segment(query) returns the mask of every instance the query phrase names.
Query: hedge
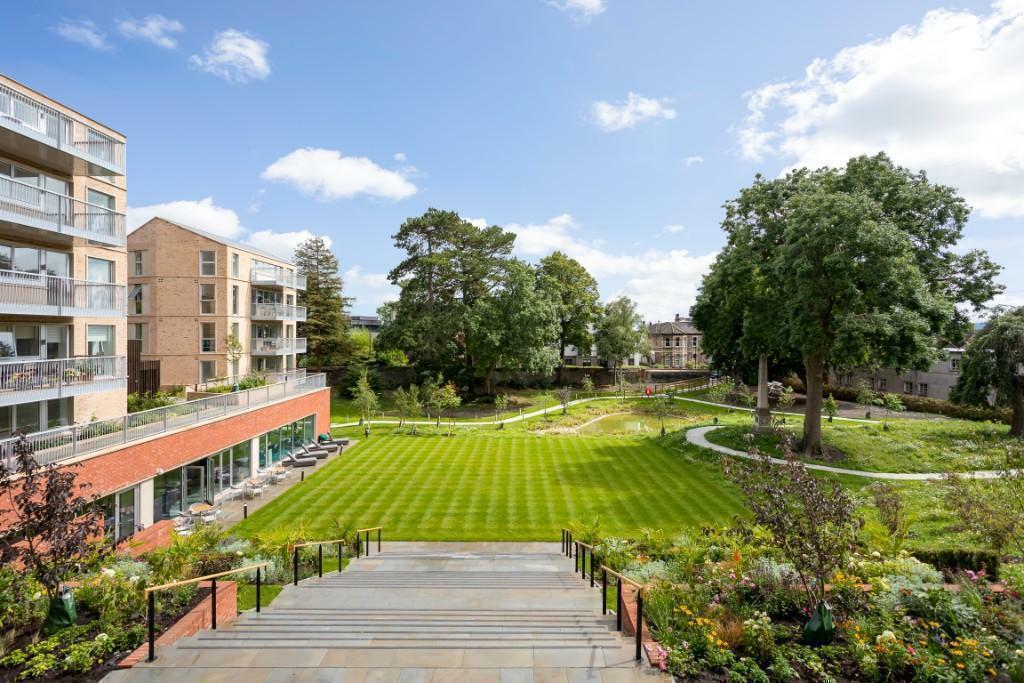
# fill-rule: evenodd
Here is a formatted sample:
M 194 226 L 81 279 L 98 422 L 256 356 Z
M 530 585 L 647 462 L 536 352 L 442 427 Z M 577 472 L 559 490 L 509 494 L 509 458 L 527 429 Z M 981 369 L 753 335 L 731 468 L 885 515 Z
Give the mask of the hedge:
M 953 572 L 969 570 L 974 571 L 984 570 L 989 580 L 998 580 L 999 576 L 1000 559 L 998 554 L 992 551 L 984 550 L 945 549 L 936 550 L 914 549 L 909 552 L 918 560 L 932 565 L 937 569 L 946 572 Z
M 945 400 L 901 394 L 897 394 L 900 398 L 907 410 L 911 411 L 942 415 L 953 418 L 977 421 L 990 421 L 1011 424 L 1012 410 L 1008 408 L 990 408 L 972 406 L 953 403 Z M 825 386 L 823 394 L 826 398 L 830 393 L 838 400 L 856 402 L 858 392 L 856 388 L 844 386 Z M 788 378 L 782 383 L 793 387 L 795 391 L 805 392 L 805 388 L 801 382 L 794 378 Z

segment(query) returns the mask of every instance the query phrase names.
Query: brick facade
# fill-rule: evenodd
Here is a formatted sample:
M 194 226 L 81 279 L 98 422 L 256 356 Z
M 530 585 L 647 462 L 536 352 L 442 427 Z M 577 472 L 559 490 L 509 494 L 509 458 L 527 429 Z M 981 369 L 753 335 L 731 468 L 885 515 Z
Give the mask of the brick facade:
M 89 495 L 104 495 L 118 491 L 152 478 L 161 471 L 171 470 L 311 414 L 316 415 L 316 427 L 319 432 L 329 431 L 330 418 L 330 388 L 326 388 L 301 396 L 289 398 L 274 404 L 190 428 L 155 437 L 82 460 L 78 473 L 79 481 L 90 485 Z
M 704 354 L 702 346 L 702 334 L 693 324 L 691 320 L 677 316 L 675 321 L 649 324 L 648 330 L 650 345 L 651 364 L 656 367 L 689 369 L 706 368 L 711 360 Z

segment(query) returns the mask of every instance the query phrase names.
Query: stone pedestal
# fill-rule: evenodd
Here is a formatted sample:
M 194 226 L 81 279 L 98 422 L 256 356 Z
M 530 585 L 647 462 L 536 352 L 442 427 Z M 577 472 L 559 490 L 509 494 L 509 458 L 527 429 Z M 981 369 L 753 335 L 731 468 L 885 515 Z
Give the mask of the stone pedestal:
M 757 407 L 754 414 L 754 432 L 757 434 L 766 434 L 772 432 L 772 421 L 769 404 L 768 391 L 768 360 L 766 354 L 761 354 L 759 358 L 757 402 Z

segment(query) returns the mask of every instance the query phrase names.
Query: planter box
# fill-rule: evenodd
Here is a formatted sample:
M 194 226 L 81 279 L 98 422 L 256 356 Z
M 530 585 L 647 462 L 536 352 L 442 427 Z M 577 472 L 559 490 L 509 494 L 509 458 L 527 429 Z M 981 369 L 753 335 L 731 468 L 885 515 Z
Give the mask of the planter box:
M 206 628 L 210 628 L 212 619 L 211 600 L 208 596 L 158 637 L 156 643 L 158 658 L 160 648 L 168 646 L 183 638 L 191 636 Z M 217 600 L 218 627 L 234 621 L 238 617 L 237 602 L 237 584 L 232 581 L 218 582 Z M 148 654 L 148 643 L 143 643 L 140 647 L 118 663 L 117 669 L 127 669 L 145 660 Z M 198 585 L 202 588 L 210 588 L 210 582 L 203 582 Z

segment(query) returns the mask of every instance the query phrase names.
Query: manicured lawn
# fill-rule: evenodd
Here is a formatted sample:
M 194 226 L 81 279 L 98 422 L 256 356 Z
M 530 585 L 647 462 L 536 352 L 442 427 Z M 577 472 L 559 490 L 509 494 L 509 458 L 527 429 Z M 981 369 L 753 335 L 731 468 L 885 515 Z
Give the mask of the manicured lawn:
M 1007 425 L 948 419 L 892 419 L 886 432 L 881 424 L 844 422 L 823 423 L 823 443 L 841 451 L 845 457 L 821 462 L 837 466 L 863 470 L 890 472 L 940 472 L 998 468 L 1005 456 L 1004 448 L 1010 441 Z M 748 426 L 731 426 L 708 433 L 708 441 L 745 451 L 748 442 L 744 436 L 750 431 Z M 773 437 L 758 437 L 754 443 L 763 451 L 779 454 Z M 792 428 L 798 435 L 802 425 L 802 418 L 786 417 Z
M 243 611 L 255 608 L 256 602 L 256 588 L 254 584 L 239 584 L 238 588 L 237 603 L 239 611 Z M 270 604 L 283 590 L 283 586 L 271 584 L 265 584 L 261 586 L 260 596 L 261 602 L 261 608 Z
M 743 510 L 740 493 L 724 480 L 717 465 L 697 458 L 684 458 L 645 436 L 583 436 L 572 434 L 534 435 L 523 430 L 466 429 L 451 437 L 423 433 L 418 436 L 394 435 L 380 430 L 282 495 L 233 530 L 243 536 L 281 525 L 309 524 L 312 536 L 328 534 L 336 518 L 361 526 L 384 526 L 385 539 L 398 540 L 558 540 L 560 528 L 575 520 L 589 520 L 599 514 L 604 531 L 613 534 L 633 534 L 645 526 L 670 532 L 686 527 L 724 523 Z

